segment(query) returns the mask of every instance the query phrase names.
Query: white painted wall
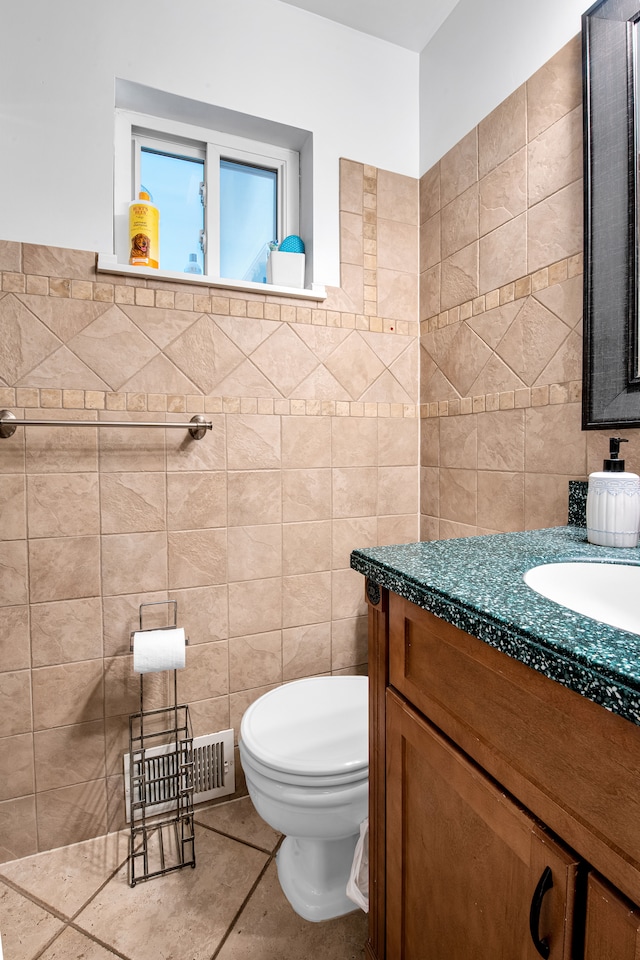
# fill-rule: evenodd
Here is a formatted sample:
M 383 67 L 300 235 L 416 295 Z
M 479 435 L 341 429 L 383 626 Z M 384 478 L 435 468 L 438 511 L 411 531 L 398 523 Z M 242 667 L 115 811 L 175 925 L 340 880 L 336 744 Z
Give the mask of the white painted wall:
M 83 0 L 32 0 L 28 3 L 14 3 L 4 20 L 0 72 L 0 239 L 107 252 L 112 250 L 114 78 L 138 82 L 160 90 L 313 131 L 314 140 L 315 281 L 335 285 L 339 282 L 338 247 L 338 163 L 340 156 L 412 176 L 418 176 L 419 136 L 419 55 L 323 19 L 276 0 L 157 0 L 144 4 L 121 0 L 99 3 Z
M 420 176 L 508 96 L 520 86 L 574 36 L 581 31 L 581 15 L 592 5 L 586 0 L 461 0 L 420 55 Z
M 112 209 L 114 84 L 116 77 L 314 132 L 314 280 L 333 285 L 338 284 L 338 159 L 345 157 L 411 176 L 421 175 L 579 31 L 586 0 L 461 0 L 420 56 L 276 0 L 157 0 L 145 5 L 119 0 L 101 4 L 79 0 L 35 0 L 12 4 L 11 17 L 4 18 L 0 81 L 0 238 L 106 252 L 112 251 Z

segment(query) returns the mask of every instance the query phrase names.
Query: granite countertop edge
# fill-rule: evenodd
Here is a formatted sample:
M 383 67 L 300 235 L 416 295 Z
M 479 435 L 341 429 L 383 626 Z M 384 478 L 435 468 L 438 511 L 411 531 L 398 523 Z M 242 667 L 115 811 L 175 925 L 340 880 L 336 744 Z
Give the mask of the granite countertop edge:
M 640 549 L 597 548 L 587 542 L 585 528 L 570 526 L 542 530 L 357 549 L 351 553 L 351 567 L 379 585 L 395 593 L 528 666 L 640 726 L 640 636 L 601 623 L 567 609 L 535 593 L 524 583 L 523 574 L 528 568 L 543 563 L 573 560 L 640 564 Z

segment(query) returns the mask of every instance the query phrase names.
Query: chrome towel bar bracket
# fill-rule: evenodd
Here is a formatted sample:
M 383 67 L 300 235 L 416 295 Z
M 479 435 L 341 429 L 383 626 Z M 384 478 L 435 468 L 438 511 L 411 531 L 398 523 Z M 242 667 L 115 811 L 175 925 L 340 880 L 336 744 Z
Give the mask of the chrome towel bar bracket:
M 191 437 L 198 440 L 203 438 L 208 430 L 212 430 L 212 423 L 199 414 L 194 415 L 189 422 L 149 422 L 94 420 L 60 420 L 18 419 L 8 410 L 0 410 L 0 438 L 8 438 L 12 436 L 18 426 L 65 426 L 96 427 L 179 428 L 188 430 Z

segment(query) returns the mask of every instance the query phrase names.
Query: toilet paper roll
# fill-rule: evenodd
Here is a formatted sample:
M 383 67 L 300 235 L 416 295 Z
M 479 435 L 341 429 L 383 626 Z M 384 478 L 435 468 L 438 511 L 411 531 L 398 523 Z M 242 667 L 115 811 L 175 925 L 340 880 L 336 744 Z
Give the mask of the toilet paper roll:
M 185 667 L 185 652 L 186 642 L 184 628 L 175 627 L 159 630 L 140 631 L 133 634 L 133 667 L 135 672 L 142 674 L 167 670 L 180 669 Z

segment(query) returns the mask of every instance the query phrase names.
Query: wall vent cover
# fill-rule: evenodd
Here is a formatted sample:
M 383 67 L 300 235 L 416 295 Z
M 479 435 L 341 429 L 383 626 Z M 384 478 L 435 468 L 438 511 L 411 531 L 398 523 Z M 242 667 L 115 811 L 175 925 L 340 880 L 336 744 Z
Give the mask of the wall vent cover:
M 193 738 L 193 772 L 194 786 L 193 803 L 199 803 L 235 793 L 234 730 L 230 729 L 223 731 Z M 145 770 L 148 794 L 145 798 L 134 796 L 134 805 L 144 798 L 145 804 L 145 816 L 153 816 L 175 809 L 175 792 L 171 786 L 176 774 L 175 744 L 171 743 L 153 747 L 144 751 Z M 131 822 L 130 754 L 126 753 L 124 759 L 126 821 Z M 135 820 L 140 819 L 143 811 L 136 809 Z

